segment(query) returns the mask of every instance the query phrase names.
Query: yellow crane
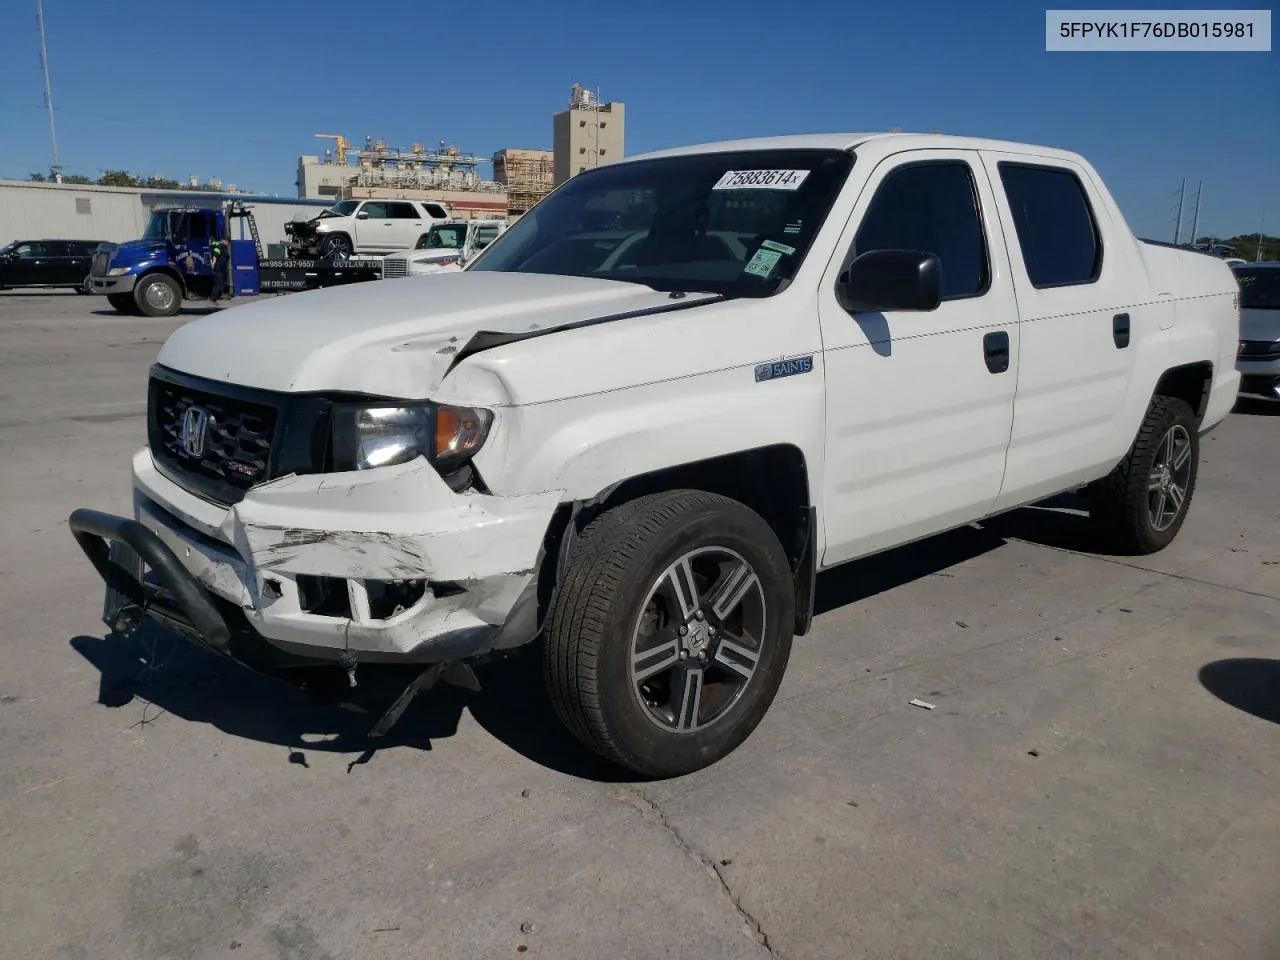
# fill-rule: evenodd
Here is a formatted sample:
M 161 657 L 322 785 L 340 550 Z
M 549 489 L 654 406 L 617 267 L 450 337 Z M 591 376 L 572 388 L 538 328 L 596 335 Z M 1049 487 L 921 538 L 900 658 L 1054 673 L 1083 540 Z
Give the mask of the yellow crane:
M 346 152 L 348 141 L 344 136 L 335 134 L 316 134 L 315 137 L 319 139 L 330 139 L 335 141 L 335 158 L 337 163 L 341 165 L 346 165 Z

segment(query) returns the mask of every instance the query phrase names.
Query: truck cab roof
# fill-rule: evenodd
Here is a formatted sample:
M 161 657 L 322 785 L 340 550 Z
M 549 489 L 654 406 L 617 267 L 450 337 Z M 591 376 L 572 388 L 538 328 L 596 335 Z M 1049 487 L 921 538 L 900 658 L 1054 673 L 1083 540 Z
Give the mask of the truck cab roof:
M 850 132 L 799 134 L 709 142 L 658 150 L 632 156 L 616 162 L 622 164 L 669 157 L 716 152 L 787 149 L 828 149 L 856 151 L 878 158 L 907 150 L 933 149 L 982 150 L 1029 154 L 1047 158 L 1081 162 L 1083 158 L 1073 151 L 1028 143 L 987 138 L 928 133 Z

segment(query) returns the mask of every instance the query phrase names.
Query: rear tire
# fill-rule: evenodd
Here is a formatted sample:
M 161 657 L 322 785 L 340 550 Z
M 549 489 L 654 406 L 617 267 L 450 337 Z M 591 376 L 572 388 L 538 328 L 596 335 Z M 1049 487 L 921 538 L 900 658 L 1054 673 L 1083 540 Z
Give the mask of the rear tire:
M 1167 547 L 1177 535 L 1186 517 L 1194 493 L 1199 461 L 1199 427 L 1197 415 L 1185 401 L 1168 396 L 1155 396 L 1130 451 L 1108 477 L 1094 483 L 1088 490 L 1090 513 L 1112 545 L 1122 552 L 1137 555 L 1153 554 Z
M 790 656 L 794 625 L 793 579 L 787 556 L 775 533 L 759 515 L 735 500 L 699 491 L 684 490 L 648 495 L 609 510 L 588 524 L 574 550 L 544 627 L 543 670 L 549 696 L 560 720 L 585 746 L 612 763 L 645 777 L 679 776 L 709 765 L 732 753 L 754 731 L 774 699 Z
M 172 317 L 179 313 L 182 301 L 182 291 L 175 280 L 163 273 L 151 273 L 140 279 L 133 292 L 134 303 L 141 314 L 148 317 Z

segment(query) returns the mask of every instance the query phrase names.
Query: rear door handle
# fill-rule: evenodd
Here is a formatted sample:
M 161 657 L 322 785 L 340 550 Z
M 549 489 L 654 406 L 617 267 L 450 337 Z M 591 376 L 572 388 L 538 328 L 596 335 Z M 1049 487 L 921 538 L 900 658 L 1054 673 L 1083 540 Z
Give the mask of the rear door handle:
M 1010 346 L 1009 335 L 1005 330 L 984 334 L 983 343 L 986 366 L 989 371 L 994 374 L 1002 373 L 1008 370 L 1010 361 Z
M 1130 339 L 1130 318 L 1128 313 L 1120 313 L 1113 316 L 1113 338 L 1115 345 L 1118 349 L 1124 349 L 1129 345 Z

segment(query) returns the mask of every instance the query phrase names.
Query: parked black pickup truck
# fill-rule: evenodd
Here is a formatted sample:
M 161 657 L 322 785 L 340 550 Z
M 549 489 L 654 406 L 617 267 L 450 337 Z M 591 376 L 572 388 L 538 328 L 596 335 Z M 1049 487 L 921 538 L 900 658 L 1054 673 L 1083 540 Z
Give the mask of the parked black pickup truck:
M 94 240 L 16 240 L 0 248 L 0 289 L 19 287 L 72 287 L 79 293 L 86 293 L 83 283 L 90 272 L 92 257 L 102 242 Z

